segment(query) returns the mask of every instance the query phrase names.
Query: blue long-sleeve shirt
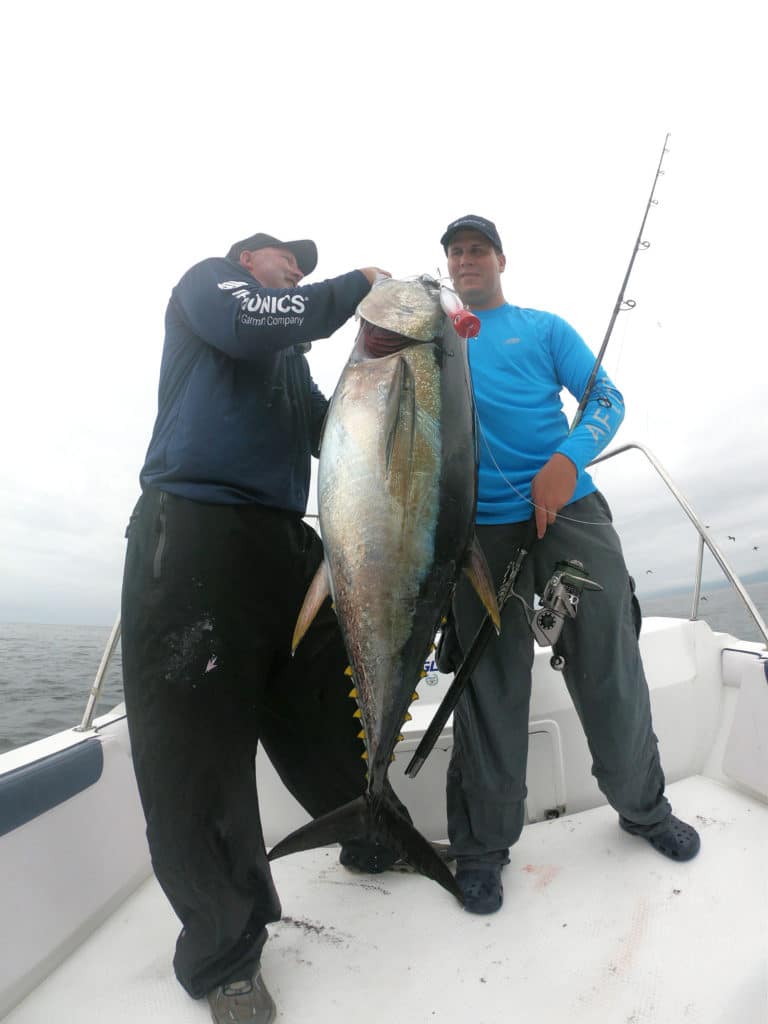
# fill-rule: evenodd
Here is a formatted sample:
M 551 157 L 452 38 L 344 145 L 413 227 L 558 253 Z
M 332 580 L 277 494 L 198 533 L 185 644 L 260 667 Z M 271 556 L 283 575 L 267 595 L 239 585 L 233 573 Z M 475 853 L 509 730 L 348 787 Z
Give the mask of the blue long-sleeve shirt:
M 323 282 L 284 289 L 266 289 L 239 264 L 223 258 L 210 258 L 192 267 L 174 288 L 166 311 L 166 331 L 160 374 L 157 417 L 140 479 L 142 487 L 150 486 L 204 502 L 231 504 L 251 502 L 302 513 L 306 511 L 312 454 L 317 454 L 321 426 L 328 403 L 312 379 L 302 344 L 329 336 L 349 318 L 371 286 L 363 273 L 357 270 Z
M 596 359 L 581 337 L 566 321 L 552 314 L 505 304 L 492 310 L 476 312 L 481 321 L 480 334 L 469 342 L 469 359 L 479 424 L 479 486 L 477 519 L 479 523 L 521 522 L 532 517 L 531 481 L 556 451 L 566 455 L 577 467 L 578 477 L 573 502 L 597 489 L 584 467 L 604 449 L 616 432 L 624 416 L 623 398 L 603 369 L 599 371 L 580 422 L 571 435 L 560 397 L 563 387 L 580 401 Z

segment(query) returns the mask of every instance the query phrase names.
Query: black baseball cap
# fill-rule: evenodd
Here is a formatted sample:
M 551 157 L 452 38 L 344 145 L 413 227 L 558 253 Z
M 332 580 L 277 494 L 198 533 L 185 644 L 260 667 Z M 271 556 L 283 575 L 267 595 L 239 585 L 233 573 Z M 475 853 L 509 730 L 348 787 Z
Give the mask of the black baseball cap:
M 303 240 L 283 241 L 273 236 L 263 233 L 257 233 L 233 244 L 226 255 L 228 259 L 238 261 L 241 253 L 245 251 L 255 251 L 270 247 L 285 248 L 292 252 L 300 269 L 305 276 L 309 274 L 316 268 L 318 257 L 316 244 L 310 240 Z
M 495 224 L 486 218 L 470 214 L 462 217 L 449 224 L 440 241 L 446 253 L 448 244 L 453 236 L 461 230 L 476 230 L 485 236 L 499 253 L 503 253 L 502 243 Z

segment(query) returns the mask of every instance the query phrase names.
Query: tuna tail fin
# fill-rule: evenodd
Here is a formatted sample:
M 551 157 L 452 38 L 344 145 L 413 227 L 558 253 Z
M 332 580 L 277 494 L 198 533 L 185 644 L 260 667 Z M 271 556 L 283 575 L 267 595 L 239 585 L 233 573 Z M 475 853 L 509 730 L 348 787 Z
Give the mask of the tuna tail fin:
M 327 566 L 324 560 L 319 567 L 310 585 L 299 613 L 293 634 L 291 652 L 295 651 L 311 624 L 324 601 L 330 594 Z
M 301 827 L 283 839 L 270 850 L 267 858 L 271 861 L 290 854 L 363 837 L 371 838 L 393 849 L 421 874 L 434 880 L 461 902 L 462 895 L 449 869 L 430 844 L 385 798 L 372 798 L 366 793 L 343 806 Z
M 415 827 L 391 806 L 382 800 L 376 802 L 373 812 L 377 840 L 395 849 L 398 854 L 421 874 L 435 881 L 463 904 L 463 896 L 453 876 L 443 860 L 438 855 L 432 845 L 417 831 Z
M 483 604 L 498 634 L 501 628 L 500 621 L 500 614 L 491 574 L 485 557 L 476 536 L 473 537 L 463 569 Z
M 291 833 L 270 849 L 268 859 L 271 861 L 287 855 L 357 838 L 366 835 L 369 830 L 369 812 L 367 798 L 363 795 L 348 803 L 310 822 Z

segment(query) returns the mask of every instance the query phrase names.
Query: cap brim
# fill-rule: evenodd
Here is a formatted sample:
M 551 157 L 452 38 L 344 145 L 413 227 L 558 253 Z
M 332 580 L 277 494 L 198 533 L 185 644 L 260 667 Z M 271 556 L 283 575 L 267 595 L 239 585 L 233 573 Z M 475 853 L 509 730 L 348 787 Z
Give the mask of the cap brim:
M 292 252 L 303 275 L 308 275 L 316 268 L 318 257 L 317 248 L 314 242 L 308 239 L 288 241 L 284 241 L 266 233 L 258 233 L 233 244 L 227 254 L 227 258 L 237 262 L 241 253 L 245 251 L 256 251 L 266 248 L 285 248 Z
M 443 249 L 447 251 L 447 246 L 451 239 L 457 234 L 462 231 L 474 231 L 484 236 L 498 252 L 502 253 L 503 249 L 498 233 L 495 228 L 489 229 L 472 219 L 464 219 L 457 222 L 453 222 L 446 230 L 440 239 L 440 243 Z
M 281 246 L 290 250 L 296 258 L 297 263 L 303 274 L 308 275 L 316 268 L 318 260 L 318 254 L 316 245 L 313 241 L 305 239 L 306 240 L 297 240 L 280 243 Z

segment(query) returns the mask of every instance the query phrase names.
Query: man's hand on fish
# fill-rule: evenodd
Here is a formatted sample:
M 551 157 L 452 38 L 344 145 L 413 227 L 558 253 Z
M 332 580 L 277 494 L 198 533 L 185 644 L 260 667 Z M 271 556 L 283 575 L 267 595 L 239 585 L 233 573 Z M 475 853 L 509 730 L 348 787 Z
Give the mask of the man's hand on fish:
M 359 268 L 366 277 L 371 285 L 372 285 L 382 278 L 391 278 L 392 274 L 378 267 L 368 267 L 366 268 Z
M 555 522 L 557 512 L 571 500 L 577 481 L 577 471 L 573 462 L 566 456 L 556 452 L 534 478 L 531 487 L 531 495 L 535 508 L 535 517 L 538 539 L 542 539 L 548 526 Z

